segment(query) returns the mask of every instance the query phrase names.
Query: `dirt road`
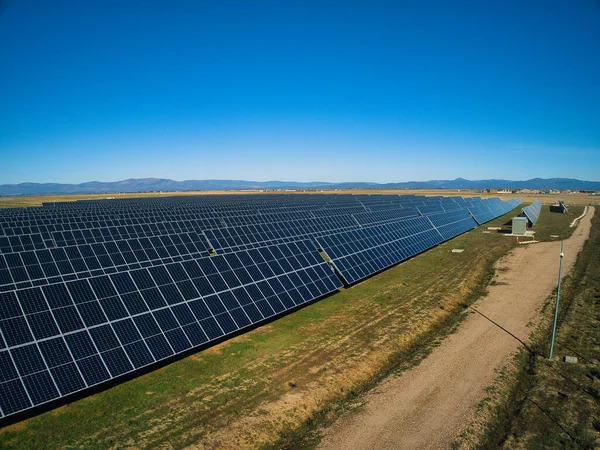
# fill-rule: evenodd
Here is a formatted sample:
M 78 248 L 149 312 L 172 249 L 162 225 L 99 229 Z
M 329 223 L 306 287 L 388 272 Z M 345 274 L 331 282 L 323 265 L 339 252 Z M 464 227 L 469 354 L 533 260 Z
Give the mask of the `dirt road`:
M 531 331 L 526 324 L 535 320 L 541 306 L 556 286 L 560 247 L 559 241 L 520 246 L 496 264 L 496 284 L 489 287 L 489 294 L 475 303 L 473 312 L 460 326 L 456 333 L 452 334 L 418 366 L 406 372 L 400 377 L 392 377 L 382 382 L 376 391 L 366 397 L 366 405 L 360 411 L 340 418 L 326 433 L 318 449 L 421 449 L 448 448 L 473 416 L 476 406 L 485 396 L 485 388 L 491 385 L 497 375 L 496 371 L 502 368 L 521 344 L 519 340 L 526 341 Z M 563 263 L 563 275 L 568 274 L 589 233 L 594 208 L 590 207 L 570 239 L 565 242 L 565 255 Z

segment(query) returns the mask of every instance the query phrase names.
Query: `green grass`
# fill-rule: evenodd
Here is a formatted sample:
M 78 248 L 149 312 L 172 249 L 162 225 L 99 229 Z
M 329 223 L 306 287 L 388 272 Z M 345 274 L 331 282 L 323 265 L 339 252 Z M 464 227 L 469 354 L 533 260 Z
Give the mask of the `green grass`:
M 95 395 L 6 428 L 0 431 L 0 448 L 24 449 L 82 447 L 86 448 L 161 447 L 181 448 L 200 442 L 215 448 L 270 445 L 291 446 L 305 438 L 315 440 L 311 430 L 335 417 L 338 411 L 387 374 L 410 366 L 425 356 L 429 348 L 452 330 L 463 316 L 462 309 L 482 295 L 493 274 L 493 263 L 517 244 L 498 233 L 482 233 L 485 227 L 478 228 L 365 281 L 246 334 Z M 556 233 L 568 235 L 568 217 L 554 224 Z M 486 225 L 501 225 L 511 218 L 509 214 Z M 452 248 L 464 248 L 464 253 L 451 253 Z M 542 215 L 539 225 L 543 225 L 546 215 Z
M 566 222 L 571 223 L 574 219 L 578 217 L 583 213 L 584 207 L 582 206 L 571 206 L 567 213 L 563 214 L 550 212 L 549 205 L 543 205 L 538 223 L 533 228 L 536 240 L 543 241 L 557 241 L 567 239 L 570 235 L 574 228 L 563 227 Z M 558 236 L 555 239 L 552 235 Z
M 564 280 L 562 289 L 557 333 L 552 361 L 548 361 L 550 335 L 554 309 L 555 294 L 550 297 L 543 310 L 544 318 L 532 337 L 531 352 L 522 349 L 516 357 L 512 368 L 497 383 L 493 401 L 483 407 L 488 409 L 490 418 L 476 448 L 483 449 L 510 448 L 545 449 L 561 449 L 568 448 L 587 449 L 600 448 L 600 230 L 600 218 L 596 216 L 588 239 L 569 277 Z M 578 356 L 578 363 L 573 365 L 563 361 L 564 356 Z

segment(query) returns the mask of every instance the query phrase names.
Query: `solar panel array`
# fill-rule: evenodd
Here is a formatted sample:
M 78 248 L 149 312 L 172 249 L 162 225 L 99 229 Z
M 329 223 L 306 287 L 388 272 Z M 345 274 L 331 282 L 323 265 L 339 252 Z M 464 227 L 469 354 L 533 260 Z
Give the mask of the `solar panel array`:
M 515 208 L 521 202 L 479 198 L 325 194 L 321 195 L 248 195 L 169 197 L 47 203 L 39 207 L 0 210 L 0 418 L 4 419 L 148 367 L 192 349 L 205 346 L 315 300 L 439 244 Z M 326 263 L 319 251 L 327 253 L 331 263 Z
M 459 199 L 452 197 L 415 197 L 410 199 L 403 199 L 404 208 L 400 211 L 406 211 L 406 216 L 391 220 L 389 213 L 397 210 L 377 211 L 366 215 L 369 219 L 369 226 L 356 230 L 352 230 L 316 237 L 318 245 L 329 257 L 333 266 L 346 284 L 352 284 L 437 245 L 474 228 L 479 224 L 487 222 L 508 212 L 521 203 L 517 198 L 504 202 L 498 198 L 483 200 L 477 197 L 470 199 Z M 421 215 L 414 215 L 414 209 L 418 210 Z M 367 222 L 361 218 L 361 223 Z
M 530 225 L 531 226 L 535 225 L 538 221 L 542 206 L 538 200 L 534 200 L 532 204 L 527 206 L 522 209 L 521 215 L 527 217 Z

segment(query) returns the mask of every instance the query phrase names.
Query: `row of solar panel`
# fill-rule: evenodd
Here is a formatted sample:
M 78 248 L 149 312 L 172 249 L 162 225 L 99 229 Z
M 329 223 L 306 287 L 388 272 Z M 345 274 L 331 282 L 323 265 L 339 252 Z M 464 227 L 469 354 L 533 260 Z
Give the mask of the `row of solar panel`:
M 201 228 L 195 227 L 182 227 L 174 229 L 176 230 L 162 231 L 142 228 L 136 229 L 129 229 L 105 228 L 77 231 L 54 232 L 50 234 L 23 234 L 6 237 L 0 237 L 0 253 L 5 253 L 25 251 L 36 249 L 50 248 L 58 246 L 64 246 L 110 242 L 134 238 L 145 239 L 154 239 L 181 234 L 202 234 Z
M 271 226 L 279 223 L 255 225 L 259 227 L 263 225 L 272 229 L 253 233 L 244 232 L 243 228 L 235 227 L 207 230 L 214 247 L 223 250 L 232 251 L 252 247 L 254 242 L 262 242 L 268 239 L 272 231 L 280 236 L 274 236 L 274 240 L 287 241 L 293 236 L 304 236 L 321 234 L 326 231 L 347 228 L 355 228 L 355 223 L 365 226 L 378 223 L 416 216 L 421 212 L 427 215 L 434 214 L 461 207 L 454 203 L 452 208 L 438 206 L 427 210 L 420 211 L 415 208 L 409 209 L 363 213 L 350 216 L 327 217 L 319 219 L 303 220 L 282 223 L 278 230 L 273 230 Z M 137 237 L 161 236 L 166 233 L 196 231 L 202 233 L 191 221 L 181 222 L 176 221 L 166 227 L 164 223 L 134 227 L 115 227 L 78 231 L 69 231 L 61 233 L 52 233 L 52 236 L 25 235 L 6 238 L 0 237 L 0 252 L 4 253 L 61 246 L 100 242 L 107 242 Z M 496 200 L 502 205 L 499 199 L 491 199 L 489 206 L 483 206 L 479 208 L 469 208 L 480 224 L 484 223 L 506 210 L 491 211 L 490 207 L 499 207 L 491 202 Z M 260 234 L 260 239 L 256 241 L 255 234 Z M 221 234 L 229 235 L 229 239 Z M 234 230 L 233 234 L 227 231 Z
M 202 230 L 216 230 L 239 225 L 214 223 L 206 225 L 197 220 L 179 220 L 171 217 L 169 222 L 150 222 L 134 224 L 129 220 L 111 221 L 107 220 L 97 221 L 82 221 L 59 225 L 30 226 L 4 229 L 5 237 L 0 237 L 0 251 L 6 252 L 7 247 L 17 247 L 21 244 L 18 241 L 20 236 L 28 236 L 39 241 L 39 236 L 44 241 L 51 241 L 59 245 L 71 245 L 78 243 L 104 242 L 108 240 L 115 240 L 134 237 L 145 237 L 193 231 L 198 233 Z M 328 226 L 328 221 L 335 219 L 345 218 L 349 225 L 354 225 L 355 221 L 362 225 L 406 217 L 416 216 L 421 212 L 414 208 L 381 212 L 363 212 L 359 214 L 349 215 L 336 214 L 335 217 L 324 216 L 320 218 L 302 219 L 295 218 L 293 223 L 304 223 L 308 226 L 312 224 L 322 230 L 340 228 L 336 222 Z M 285 222 L 281 220 L 272 220 L 267 222 L 259 221 L 256 225 Z M 461 208 L 456 203 L 455 208 Z
M 148 218 L 158 217 L 163 218 L 176 217 L 180 219 L 185 219 L 189 216 L 210 219 L 219 219 L 223 217 L 250 216 L 261 216 L 312 213 L 316 215 L 329 215 L 333 211 L 347 214 L 368 211 L 373 207 L 382 206 L 393 206 L 399 209 L 406 207 L 431 206 L 442 205 L 447 207 L 455 204 L 477 206 L 480 202 L 485 201 L 478 198 L 464 199 L 460 201 L 454 198 L 438 200 L 424 198 L 428 200 L 391 203 L 379 203 L 368 206 L 359 202 L 352 205 L 337 205 L 324 208 L 320 207 L 300 206 L 292 209 L 288 208 L 281 208 L 274 204 L 268 209 L 247 209 L 243 208 L 231 210 L 205 211 L 192 208 L 183 208 L 179 210 L 132 209 L 124 211 L 114 211 L 110 209 L 106 211 L 88 211 L 83 209 L 76 214 L 65 214 L 64 212 L 45 209 L 21 209 L 19 214 L 3 215 L 0 210 L 0 223 L 25 221 L 29 219 L 37 220 L 36 224 L 55 224 L 68 223 L 86 218 L 90 220 L 102 220 L 106 218 L 117 221 L 127 219 L 134 219 L 143 221 Z
M 326 230 L 315 228 L 302 228 L 302 222 L 283 225 L 273 224 L 262 227 L 233 227 L 221 230 L 207 230 L 206 234 L 210 242 L 218 253 L 232 251 L 262 245 L 271 239 L 280 240 L 288 240 L 297 237 L 304 237 L 317 238 L 322 235 L 331 234 L 326 231 L 335 231 L 334 226 Z M 383 211 L 355 214 L 351 216 L 362 228 L 377 225 L 381 223 L 396 222 L 419 216 L 419 210 L 414 209 Z M 477 218 L 483 223 L 505 213 L 501 212 L 494 213 L 488 206 L 484 206 L 479 210 L 472 209 L 478 213 Z M 351 229 L 359 229 L 349 220 L 342 223 L 338 217 L 336 223 L 340 230 L 344 228 Z M 444 209 L 436 209 L 426 215 L 430 217 L 446 213 Z M 460 208 L 456 209 L 449 209 L 460 213 L 462 217 L 468 216 L 469 212 Z
M 15 253 L 0 255 L 0 285 L 38 280 L 54 282 L 54 277 L 76 274 L 82 278 L 103 272 L 94 272 L 104 269 L 128 270 L 138 268 L 137 264 L 173 257 L 190 255 L 198 257 L 207 255 L 208 244 L 205 237 L 190 233 L 191 234 L 170 235 L 153 238 L 129 239 L 101 244 L 84 245 L 46 250 L 24 251 L 22 255 Z M 350 220 L 334 220 L 310 223 L 294 222 L 295 227 L 287 228 L 273 224 L 266 231 L 251 234 L 248 226 L 241 229 L 225 229 L 219 236 L 211 233 L 210 238 L 222 250 L 230 250 L 243 245 L 250 247 L 284 240 L 288 241 L 297 240 L 300 236 L 319 235 L 336 227 L 349 228 L 354 222 Z M 322 226 L 318 228 L 307 226 L 318 224 Z M 65 242 L 70 245 L 77 242 Z
M 495 205 L 495 213 L 487 206 L 470 214 L 464 210 L 460 210 L 418 217 L 357 230 L 353 230 L 315 238 L 319 245 L 329 258 L 336 269 L 347 284 L 352 284 L 428 249 L 474 228 L 480 223 L 484 223 L 508 212 L 516 202 Z
M 197 220 L 178 220 L 174 219 L 170 222 L 159 222 L 134 225 L 128 224 L 124 220 L 120 223 L 114 223 L 106 220 L 97 222 L 85 221 L 68 225 L 67 229 L 62 232 L 52 230 L 61 227 L 52 226 L 13 228 L 4 230 L 9 237 L 0 237 L 0 252 L 29 250 L 28 245 L 32 248 L 43 248 L 44 240 L 47 247 L 109 241 L 137 237 L 161 236 L 159 235 L 194 231 L 200 233 L 202 229 L 221 229 L 227 227 L 214 225 L 204 226 Z M 394 220 L 404 217 L 416 216 L 421 212 L 425 214 L 449 210 L 438 207 L 434 210 L 428 210 L 419 211 L 415 208 L 391 211 L 362 213 L 351 216 L 335 216 L 338 220 L 343 217 L 353 224 L 355 220 L 362 225 Z M 319 219 L 297 220 L 293 222 L 311 222 L 322 230 L 339 228 L 344 227 L 339 225 L 327 226 L 326 219 L 332 220 L 331 216 Z M 19 241 L 27 239 L 24 243 Z M 41 241 L 39 235 L 41 231 Z
M 209 238 L 213 246 L 221 251 L 235 251 L 252 247 L 270 242 L 288 242 L 296 237 L 302 237 L 317 236 L 336 229 L 353 228 L 355 222 L 362 222 L 363 226 L 368 224 L 363 215 L 353 219 L 336 218 L 328 222 L 324 219 L 309 221 L 299 221 L 282 224 L 265 225 L 261 231 L 247 227 L 236 227 L 220 230 L 208 231 Z M 29 236 L 25 235 L 18 237 L 4 238 L 7 242 L 0 238 L 0 250 L 4 253 L 58 246 L 75 245 L 83 243 L 75 235 L 61 236 L 61 240 L 43 242 L 37 235 Z M 503 213 L 505 208 L 494 214 L 488 207 L 470 210 L 479 223 L 483 223 Z M 195 250 L 185 251 L 170 251 L 171 256 L 181 255 L 198 252 L 202 256 L 210 246 L 203 235 L 201 239 L 193 237 L 192 242 L 202 242 Z M 383 213 L 370 213 L 375 216 L 368 219 L 382 221 L 398 219 L 403 216 L 396 214 L 390 216 L 387 211 Z M 102 241 L 109 233 L 97 231 L 92 236 L 92 242 L 98 240 Z M 137 261 L 131 258 L 128 262 L 133 264 L 148 260 L 145 256 Z M 175 245 L 182 245 L 178 240 L 174 235 Z M 164 245 L 169 248 L 174 245 L 169 242 Z M 18 282 L 23 281 L 21 276 L 17 276 Z M 409 216 L 416 215 L 416 209 Z M 109 262 L 102 267 L 109 267 Z M 114 239 L 107 239 L 108 243 Z M 169 241 L 168 235 L 165 240 Z M 158 242 L 158 238 L 154 239 Z
M 84 206 L 89 204 L 112 205 L 114 201 L 97 202 L 96 203 L 84 202 L 73 202 L 71 208 L 79 214 L 70 214 L 63 210 L 56 211 L 52 208 L 38 208 L 16 209 L 0 211 L 0 229 L 6 219 L 21 217 L 21 221 L 30 218 L 39 218 L 52 221 L 35 224 L 45 224 L 60 223 L 80 220 L 83 215 L 98 221 L 106 217 L 116 220 L 131 218 L 158 217 L 168 217 L 189 214 L 201 218 L 215 218 L 236 216 L 261 215 L 268 215 L 274 213 L 291 213 L 290 208 L 280 204 L 269 204 L 267 209 L 255 209 L 238 206 L 234 208 L 213 211 L 194 208 L 187 205 L 175 211 L 171 208 L 147 210 L 137 203 L 129 203 L 126 209 L 116 211 L 112 208 L 97 208 L 88 211 Z M 316 211 L 317 215 L 329 215 L 333 209 L 340 213 L 348 213 L 360 212 L 370 209 L 362 203 L 354 201 L 353 203 L 305 205 L 299 205 L 293 209 L 293 213 Z M 420 197 L 420 201 L 409 200 L 408 207 L 415 205 L 423 206 L 439 204 L 463 203 L 460 197 L 443 198 L 439 197 Z M 399 200 L 395 205 L 402 207 L 403 203 Z M 480 198 L 473 198 L 469 201 L 480 201 Z M 383 201 L 384 205 L 389 203 Z M 173 198 L 167 201 L 172 202 Z M 369 203 L 373 206 L 377 204 Z M 18 226 L 26 226 L 22 224 Z
M 521 215 L 525 216 L 528 220 L 531 227 L 536 224 L 539 218 L 541 211 L 542 207 L 541 203 L 536 199 L 532 204 L 527 206 L 522 209 Z
M 209 256 L 205 238 L 194 234 L 182 234 L 146 239 L 131 239 L 113 242 L 29 251 L 0 255 L 0 292 L 17 288 L 31 287 L 31 282 L 37 285 L 122 271 L 129 270 L 181 260 Z
M 205 224 L 202 220 L 191 216 L 186 219 L 171 217 L 166 220 L 157 218 L 142 220 L 135 219 L 109 220 L 105 218 L 101 220 L 80 219 L 72 222 L 57 224 L 22 226 L 4 228 L 4 236 L 16 236 L 26 234 L 44 234 L 49 235 L 56 232 L 63 232 L 80 233 L 85 237 L 96 230 L 106 229 L 111 230 L 110 234 L 119 234 L 123 235 L 128 234 L 136 235 L 143 234 L 152 234 L 152 235 L 178 232 L 182 230 L 195 230 L 199 228 L 218 228 L 225 225 L 218 223 Z
M 42 207 L 29 207 L 26 211 L 16 208 L 0 211 L 0 217 L 10 217 L 44 215 L 54 214 L 58 218 L 76 217 L 83 211 L 86 215 L 107 213 L 112 214 L 129 214 L 147 211 L 155 213 L 175 213 L 183 211 L 190 211 L 201 214 L 229 214 L 239 211 L 251 214 L 255 212 L 276 211 L 329 210 L 339 208 L 354 208 L 358 207 L 366 209 L 372 206 L 391 204 L 404 205 L 418 204 L 422 205 L 440 203 L 462 203 L 466 201 L 480 201 L 480 197 L 463 198 L 459 197 L 425 197 L 421 196 L 407 197 L 388 195 L 371 199 L 360 198 L 355 196 L 347 201 L 334 202 L 330 201 L 314 202 L 288 203 L 291 198 L 282 197 L 270 203 L 251 203 L 261 196 L 251 195 L 245 199 L 244 203 L 233 203 L 226 205 L 205 205 L 193 202 L 183 203 L 178 203 L 175 197 L 168 197 L 160 199 L 158 203 L 138 202 L 120 202 L 116 200 L 107 200 L 79 201 L 70 203 L 68 208 L 65 203 L 44 203 Z
M 36 406 L 122 375 L 219 338 L 337 290 L 342 285 L 310 243 L 301 241 L 293 244 L 267 247 L 257 250 L 178 263 L 121 273 L 2 293 L 0 299 L 0 411 L 3 417 Z
M 136 220 L 143 224 L 157 224 L 168 223 L 172 221 L 196 221 L 204 228 L 220 228 L 226 226 L 231 226 L 308 219 L 343 213 L 343 211 L 338 212 L 300 211 L 302 212 L 269 214 L 223 215 L 216 217 L 207 217 L 196 214 L 155 214 L 146 216 L 130 217 L 125 218 L 119 217 L 114 218 L 105 216 L 101 218 L 72 218 L 72 220 L 59 223 L 47 218 L 43 220 L 37 219 L 7 222 L 0 223 L 0 228 L 4 235 L 10 235 L 19 234 L 19 229 L 35 227 L 39 228 L 39 232 L 44 232 L 87 229 L 133 225 Z M 43 223 L 45 221 L 50 223 Z

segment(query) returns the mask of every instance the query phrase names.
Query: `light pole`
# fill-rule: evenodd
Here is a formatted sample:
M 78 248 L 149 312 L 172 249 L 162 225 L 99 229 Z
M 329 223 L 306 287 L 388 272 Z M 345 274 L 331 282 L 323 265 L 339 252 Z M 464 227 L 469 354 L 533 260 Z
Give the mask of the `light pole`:
M 548 359 L 551 360 L 553 353 L 553 348 L 555 337 L 557 321 L 558 312 L 560 295 L 561 279 L 562 271 L 562 263 L 564 255 L 564 241 L 562 241 L 561 244 L 560 262 L 559 266 L 558 285 L 557 290 L 555 310 L 551 341 L 549 355 Z

